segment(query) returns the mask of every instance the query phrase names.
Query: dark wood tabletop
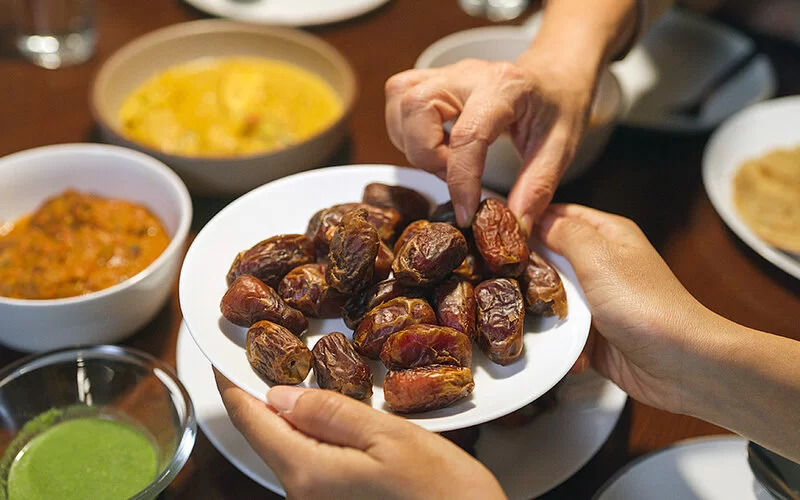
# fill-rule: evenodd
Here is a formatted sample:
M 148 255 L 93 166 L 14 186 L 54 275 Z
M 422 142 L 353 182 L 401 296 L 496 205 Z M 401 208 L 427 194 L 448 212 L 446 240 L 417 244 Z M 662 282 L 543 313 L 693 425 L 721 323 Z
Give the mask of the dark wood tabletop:
M 758 256 L 729 231 L 710 204 L 701 182 L 701 157 L 708 135 L 679 135 L 639 131 L 619 127 L 601 159 L 584 177 L 558 190 L 557 200 L 576 202 L 628 216 L 640 224 L 688 290 L 712 310 L 748 326 L 799 339 L 800 283 Z M 99 42 L 95 58 L 83 65 L 51 71 L 36 67 L 18 58 L 8 42 L 0 46 L 0 155 L 52 143 L 96 141 L 96 133 L 88 105 L 89 82 L 102 63 L 123 44 L 160 26 L 206 17 L 178 0 L 116 0 L 96 2 Z M 455 0 L 394 0 L 376 11 L 346 22 L 309 30 L 336 46 L 353 64 L 359 79 L 360 94 L 355 108 L 348 143 L 331 163 L 405 163 L 404 158 L 391 144 L 385 132 L 383 83 L 394 73 L 410 68 L 423 49 L 446 34 L 489 23 L 462 13 Z M 690 417 L 673 415 L 630 400 L 614 432 L 599 453 L 577 474 L 543 498 L 588 498 L 621 466 L 639 456 L 685 438 L 727 432 L 722 429 Z M 228 462 L 200 432 L 190 461 L 166 492 L 165 498 L 275 498 L 273 494 L 257 485 Z M 174 366 L 178 330 L 181 318 L 176 289 L 171 300 L 155 320 L 125 343 L 146 350 Z M 795 46 L 757 36 L 758 47 L 771 57 L 779 75 L 779 94 L 800 93 L 800 68 L 795 63 L 800 50 Z M 195 199 L 194 234 L 218 210 L 232 200 Z M 0 363 L 18 358 L 20 354 L 0 348 Z M 9 14 L 0 12 L 0 25 Z M 536 453 L 535 443 L 531 443 L 531 453 Z

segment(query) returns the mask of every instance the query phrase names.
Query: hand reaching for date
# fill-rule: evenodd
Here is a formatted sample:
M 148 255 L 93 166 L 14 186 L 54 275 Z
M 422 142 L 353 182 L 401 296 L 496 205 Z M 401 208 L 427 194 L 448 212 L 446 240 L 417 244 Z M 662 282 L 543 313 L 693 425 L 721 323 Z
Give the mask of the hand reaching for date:
M 562 175 L 572 160 L 584 129 L 596 75 L 571 71 L 563 61 L 554 63 L 543 56 L 529 56 L 517 64 L 476 60 L 465 60 L 443 68 L 406 71 L 390 78 L 386 84 L 386 119 L 389 135 L 394 145 L 404 153 L 412 165 L 430 172 L 447 181 L 459 224 L 463 227 L 471 222 L 481 198 L 481 180 L 488 146 L 507 130 L 523 159 L 523 166 L 509 197 L 509 206 L 522 223 L 523 230 L 529 233 L 536 218 L 549 203 Z M 444 123 L 456 119 L 449 135 L 443 128 Z
M 682 412 L 682 394 L 693 383 L 682 379 L 688 371 L 684 365 L 693 361 L 702 352 L 705 333 L 716 318 L 689 294 L 649 242 L 639 227 L 629 219 L 577 205 L 552 205 L 543 214 L 538 226 L 540 237 L 547 246 L 566 257 L 574 269 L 588 301 L 593 317 L 593 325 L 600 335 L 592 335 L 585 351 L 595 369 L 612 380 L 637 400 L 673 412 Z
M 215 371 L 218 388 L 227 410 L 234 424 L 269 467 L 274 471 L 290 498 L 462 498 L 499 499 L 505 497 L 498 483 L 486 468 L 452 443 L 396 416 L 381 413 L 360 402 L 331 391 L 282 386 L 273 387 L 268 393 L 269 406 L 256 400 Z

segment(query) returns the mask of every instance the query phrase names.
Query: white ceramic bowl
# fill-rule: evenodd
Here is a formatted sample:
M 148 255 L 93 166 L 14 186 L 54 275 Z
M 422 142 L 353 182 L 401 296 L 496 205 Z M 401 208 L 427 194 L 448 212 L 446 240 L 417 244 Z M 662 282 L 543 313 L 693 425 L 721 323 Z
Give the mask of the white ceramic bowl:
M 415 68 L 434 68 L 448 65 L 470 58 L 492 61 L 514 61 L 529 47 L 536 30 L 535 26 L 527 29 L 504 26 L 472 29 L 451 34 L 435 42 L 422 53 L 415 64 Z M 562 183 L 575 179 L 587 170 L 603 151 L 623 109 L 623 98 L 619 83 L 610 71 L 604 70 L 601 75 L 592 109 L 591 125 L 587 130 L 571 166 L 562 177 Z M 495 190 L 506 192 L 510 190 L 516 179 L 522 160 L 507 133 L 489 147 L 483 179 L 483 184 Z
M 90 91 L 90 106 L 103 138 L 107 142 L 140 150 L 164 162 L 180 175 L 194 195 L 228 196 L 241 194 L 275 179 L 320 166 L 335 153 L 344 139 L 357 92 L 355 74 L 349 62 L 332 46 L 317 36 L 293 29 L 251 25 L 216 19 L 175 24 L 148 33 L 130 42 L 111 56 L 99 70 Z M 117 114 L 122 103 L 145 80 L 173 66 L 204 58 L 220 58 L 245 56 L 279 60 L 296 65 L 320 77 L 330 85 L 342 101 L 342 115 L 325 129 L 303 141 L 283 149 L 239 156 L 189 156 L 165 153 L 127 138 L 123 132 Z
M 139 203 L 147 207 L 160 219 L 171 238 L 169 245 L 157 259 L 141 272 L 127 280 L 109 288 L 77 297 L 47 300 L 25 300 L 0 297 L 0 343 L 21 351 L 41 351 L 79 344 L 116 343 L 140 328 L 155 316 L 168 298 L 177 275 L 192 217 L 192 204 L 186 187 L 174 172 L 160 162 L 142 153 L 116 146 L 93 144 L 65 144 L 32 149 L 0 158 L 0 222 L 13 221 L 32 212 L 47 198 L 70 188 Z

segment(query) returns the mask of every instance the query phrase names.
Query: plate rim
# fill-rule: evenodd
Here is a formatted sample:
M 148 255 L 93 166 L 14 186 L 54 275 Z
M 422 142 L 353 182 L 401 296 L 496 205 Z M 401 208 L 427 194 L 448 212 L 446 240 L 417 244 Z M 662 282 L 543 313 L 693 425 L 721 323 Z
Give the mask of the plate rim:
M 202 241 L 205 233 L 218 218 L 225 217 L 228 212 L 235 210 L 238 205 L 246 203 L 253 197 L 258 197 L 264 191 L 280 188 L 281 184 L 295 182 L 300 177 L 314 177 L 330 175 L 330 172 L 349 172 L 372 168 L 413 172 L 423 175 L 427 173 L 412 168 L 387 164 L 352 164 L 309 170 L 284 177 L 258 187 L 233 201 L 211 218 L 196 236 L 187 251 L 182 265 L 178 284 L 179 302 L 182 312 L 190 307 L 185 303 L 186 291 L 189 287 L 187 275 L 184 271 L 193 263 L 197 242 Z M 564 257 L 553 252 L 541 244 L 540 248 L 545 257 L 549 260 L 575 291 L 586 317 L 576 328 L 575 347 L 568 351 L 568 356 L 577 360 L 588 339 L 592 316 L 583 290 L 572 267 Z M 407 418 L 407 420 L 433 432 L 440 432 L 474 426 L 497 418 L 522 408 L 542 395 L 532 391 L 511 405 L 507 405 L 500 409 L 494 409 L 456 424 L 448 423 L 448 417 L 427 417 Z M 191 324 L 184 312 L 184 320 L 190 333 L 207 360 L 225 376 L 233 381 L 238 378 L 225 369 L 214 364 L 203 341 L 198 341 L 192 330 Z M 266 392 L 253 392 L 249 388 L 236 384 L 250 395 L 262 401 L 266 401 Z M 562 367 L 555 381 L 563 379 L 568 373 L 572 365 Z
M 740 123 L 744 123 L 750 120 L 750 115 L 764 112 L 790 104 L 800 107 L 800 95 L 795 95 L 766 100 L 756 103 L 741 110 L 724 121 L 722 125 L 714 132 L 705 146 L 702 158 L 702 179 L 706 194 L 715 211 L 729 229 L 741 240 L 761 257 L 791 276 L 800 280 L 800 263 L 760 239 L 736 214 L 736 208 L 732 205 L 725 202 L 721 194 L 724 189 L 730 191 L 731 185 L 717 187 L 712 176 L 711 155 L 713 151 L 718 149 L 723 137 L 734 127 Z M 737 166 L 726 167 L 732 170 Z M 722 170 L 727 171 L 723 165 Z
M 183 0 L 190 6 L 208 14 L 222 18 L 253 24 L 263 25 L 293 27 L 303 27 L 322 26 L 345 21 L 359 17 L 379 8 L 393 0 L 361 0 L 362 5 L 346 9 L 338 14 L 318 15 L 309 17 L 305 22 L 299 19 L 291 20 L 278 18 L 269 20 L 255 20 L 243 13 L 231 15 L 230 11 L 213 7 L 213 3 L 209 6 L 209 0 Z M 236 12 L 240 9 L 232 9 Z

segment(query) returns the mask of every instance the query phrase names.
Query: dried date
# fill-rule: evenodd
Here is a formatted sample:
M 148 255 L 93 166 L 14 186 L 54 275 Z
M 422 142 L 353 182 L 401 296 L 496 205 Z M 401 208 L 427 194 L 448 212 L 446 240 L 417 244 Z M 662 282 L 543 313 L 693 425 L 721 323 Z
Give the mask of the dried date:
M 329 286 L 326 279 L 327 264 L 307 264 L 298 267 L 289 272 L 281 281 L 278 290 L 279 294 L 287 304 L 302 312 L 305 316 L 317 318 L 334 318 L 340 316 L 342 308 L 349 297 Z
M 259 375 L 276 384 L 299 384 L 304 380 L 310 371 L 312 360 L 311 352 L 304 343 L 284 327 L 268 321 L 259 321 L 249 328 L 246 339 L 246 356 L 251 366 Z
M 475 242 L 488 268 L 494 275 L 504 277 L 516 277 L 522 274 L 528 261 L 529 250 L 523 233 L 514 215 L 502 202 L 492 199 L 486 199 L 480 205 L 472 225 Z
M 478 345 L 492 362 L 502 365 L 506 365 L 517 360 L 523 353 L 524 301 L 517 280 L 502 278 L 484 281 L 474 289 L 477 308 L 477 323 Z
M 434 302 L 438 324 L 455 329 L 466 335 L 471 340 L 476 339 L 476 303 L 474 295 L 474 289 L 471 283 L 462 279 L 454 278 L 439 285 L 435 291 Z
M 375 262 L 373 277 L 373 282 L 378 281 L 382 281 L 386 279 L 390 276 L 392 270 L 391 268 L 395 255 L 391 248 L 385 243 L 382 240 L 379 245 L 378 253 Z
M 314 247 L 312 241 L 304 235 L 293 234 L 272 237 L 262 241 L 249 249 L 238 254 L 234 260 L 227 275 L 227 282 L 229 287 L 237 277 L 244 274 L 252 275 L 261 280 L 270 287 L 277 288 L 281 280 L 289 271 L 298 266 L 314 262 L 315 258 Z
M 326 261 L 328 257 L 329 247 L 337 227 L 346 213 L 354 209 L 363 209 L 367 211 L 367 221 L 373 225 L 382 240 L 388 242 L 393 241 L 402 218 L 399 212 L 393 209 L 384 208 L 361 203 L 349 203 L 337 205 L 319 211 L 311 218 L 305 235 L 313 241 L 317 257 L 320 261 Z
M 411 369 L 388 372 L 384 382 L 384 398 L 388 406 L 392 411 L 400 413 L 409 413 L 429 411 L 447 407 L 468 396 L 474 388 L 474 384 L 470 368 L 444 365 L 430 365 Z
M 274 289 L 267 285 L 257 278 L 249 275 L 239 275 L 224 295 L 220 304 L 220 309 L 224 317 L 233 323 L 242 326 L 248 327 L 259 321 L 266 320 L 279 324 L 298 336 L 302 335 L 308 327 L 308 322 L 301 312 L 289 306 Z
M 435 364 L 444 365 L 464 366 L 470 367 L 472 358 L 472 346 L 471 341 L 464 333 L 448 327 L 424 324 L 417 324 L 408 327 L 389 336 L 383 345 L 380 356 L 383 363 L 390 370 L 406 369 Z
M 568 310 L 566 293 L 560 277 L 556 270 L 539 255 L 535 251 L 530 251 L 528 263 L 522 278 L 523 289 L 528 311 L 536 315 L 545 316 L 552 316 L 557 315 L 561 320 L 567 316 Z
M 362 293 L 350 297 L 343 307 L 343 319 L 348 328 L 352 330 L 356 330 L 359 324 L 367 313 L 379 305 L 397 297 L 418 298 L 424 298 L 425 294 L 425 290 L 417 287 L 412 287 L 398 283 L 396 279 L 390 278 L 374 285 Z
M 427 218 L 431 208 L 429 200 L 420 193 L 415 190 L 406 187 L 389 185 L 378 183 L 370 183 L 365 187 L 362 201 L 367 204 L 380 207 L 395 209 L 401 214 L 403 226 L 414 221 Z
M 435 284 L 443 279 L 463 262 L 467 254 L 467 243 L 465 237 L 457 228 L 445 223 L 433 223 L 421 229 L 404 244 L 397 254 L 392 267 L 396 278 L 402 283 L 410 285 L 423 286 Z
M 324 336 L 318 340 L 312 350 L 316 379 L 320 388 L 333 390 L 362 401 L 372 396 L 373 377 L 370 369 L 358 355 L 346 337 L 341 332 L 334 332 Z
M 375 264 L 379 249 L 380 241 L 375 227 L 367 221 L 367 212 L 363 209 L 355 209 L 346 213 L 339 224 L 331 241 L 329 255 L 330 263 L 328 267 L 326 276 L 328 284 L 338 291 L 345 294 L 353 294 L 369 286 L 373 279 Z
M 430 222 L 426 220 L 418 220 L 409 224 L 404 230 L 396 241 L 394 247 L 394 253 L 397 254 L 405 243 L 415 235 L 422 229 L 430 225 Z
M 453 272 L 453 274 L 475 285 L 483 281 L 484 273 L 483 262 L 477 251 L 470 248 L 464 260 Z
M 403 297 L 398 297 L 382 304 L 371 310 L 360 323 L 353 336 L 353 344 L 358 353 L 372 359 L 378 359 L 385 340 L 392 334 L 415 324 L 424 323 L 433 325 L 436 321 L 435 313 L 428 303 L 422 299 L 411 299 Z
M 448 201 L 435 207 L 429 219 L 432 222 L 438 222 L 447 223 L 454 226 L 458 226 L 452 201 Z

